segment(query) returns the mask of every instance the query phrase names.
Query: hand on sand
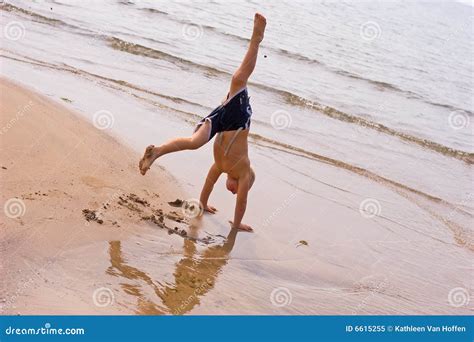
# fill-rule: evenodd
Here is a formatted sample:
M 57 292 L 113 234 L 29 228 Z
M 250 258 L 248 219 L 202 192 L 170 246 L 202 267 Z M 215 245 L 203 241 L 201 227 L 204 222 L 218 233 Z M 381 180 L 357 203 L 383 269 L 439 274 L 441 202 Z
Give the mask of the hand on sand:
M 253 228 L 248 225 L 241 223 L 238 227 L 234 226 L 233 222 L 231 221 L 228 222 L 231 224 L 232 229 L 236 229 L 249 232 L 253 232 Z
M 264 36 L 264 33 L 266 25 L 266 18 L 262 15 L 260 13 L 256 13 L 254 17 L 254 25 L 252 37 L 251 39 L 259 43 L 263 40 Z
M 209 205 L 205 205 L 203 209 L 204 211 L 209 213 L 214 214 L 218 211 L 217 210 L 215 207 Z

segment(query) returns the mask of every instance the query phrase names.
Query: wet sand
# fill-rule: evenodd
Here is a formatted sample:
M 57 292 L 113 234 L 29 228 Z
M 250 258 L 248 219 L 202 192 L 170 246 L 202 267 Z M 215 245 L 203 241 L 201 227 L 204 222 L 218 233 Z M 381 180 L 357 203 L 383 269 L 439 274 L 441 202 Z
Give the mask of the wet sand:
M 1 204 L 10 206 L 0 222 L 1 236 L 0 244 L 2 280 L 0 294 L 2 314 L 472 314 L 472 302 L 454 302 L 472 290 L 472 245 L 454 221 L 462 214 L 465 221 L 473 219 L 467 213 L 423 196 L 323 162 L 316 163 L 289 153 L 287 163 L 295 168 L 278 175 L 272 165 L 277 162 L 257 144 L 251 148 L 251 157 L 257 171 L 257 179 L 246 218 L 257 231 L 253 234 L 232 232 L 227 224 L 235 199 L 219 183 L 210 203 L 220 208 L 218 215 L 192 219 L 193 211 L 183 211 L 174 201 L 198 196 L 184 192 L 179 182 L 157 162 L 144 178 L 138 172 L 137 165 L 140 155 L 84 120 L 70 109 L 2 78 L 1 85 Z M 193 167 L 182 167 L 192 172 L 204 166 L 209 157 L 207 147 L 192 154 Z

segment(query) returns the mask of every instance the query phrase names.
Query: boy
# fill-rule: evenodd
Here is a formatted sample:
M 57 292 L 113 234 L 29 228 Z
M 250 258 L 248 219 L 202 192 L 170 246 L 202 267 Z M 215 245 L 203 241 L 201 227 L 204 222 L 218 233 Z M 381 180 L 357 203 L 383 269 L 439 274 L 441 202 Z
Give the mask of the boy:
M 216 108 L 205 118 L 199 122 L 195 131 L 191 137 L 176 138 L 158 147 L 151 145 L 146 148 L 143 158 L 139 162 L 140 171 L 143 176 L 157 158 L 166 154 L 179 151 L 196 149 L 202 146 L 218 134 L 214 144 L 214 162 L 209 171 L 201 193 L 200 200 L 204 211 L 214 214 L 217 210 L 212 206 L 208 205 L 208 199 L 219 176 L 223 173 L 227 174 L 226 188 L 237 196 L 234 217 L 234 221 L 229 221 L 234 228 L 246 231 L 254 231 L 250 226 L 242 223 L 242 219 L 246 209 L 248 192 L 254 183 L 255 174 L 250 165 L 250 161 L 248 157 L 248 136 L 252 113 L 247 90 L 247 82 L 256 65 L 259 46 L 264 36 L 266 20 L 261 14 L 255 13 L 253 32 L 248 49 L 242 63 L 233 75 L 226 101 Z

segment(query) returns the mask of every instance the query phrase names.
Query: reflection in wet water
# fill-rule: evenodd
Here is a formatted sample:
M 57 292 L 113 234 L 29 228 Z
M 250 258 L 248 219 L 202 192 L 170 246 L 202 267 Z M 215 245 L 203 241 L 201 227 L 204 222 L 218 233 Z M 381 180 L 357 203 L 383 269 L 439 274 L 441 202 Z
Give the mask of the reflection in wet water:
M 153 279 L 145 272 L 135 267 L 128 265 L 123 255 L 121 247 L 121 241 L 109 241 L 109 250 L 111 266 L 107 269 L 106 274 L 121 277 L 134 281 L 133 283 L 120 283 L 124 292 L 137 298 L 136 309 L 136 314 L 184 314 L 190 311 L 200 303 L 200 298 L 208 293 L 214 286 L 217 277 L 228 260 L 236 239 L 237 231 L 232 229 L 223 245 L 215 245 L 210 247 L 198 254 L 196 242 L 188 239 L 184 239 L 183 258 L 175 264 L 174 279 L 174 284 L 163 284 Z M 143 284 L 135 281 L 144 281 L 161 300 L 157 303 L 145 296 L 149 289 L 142 288 Z

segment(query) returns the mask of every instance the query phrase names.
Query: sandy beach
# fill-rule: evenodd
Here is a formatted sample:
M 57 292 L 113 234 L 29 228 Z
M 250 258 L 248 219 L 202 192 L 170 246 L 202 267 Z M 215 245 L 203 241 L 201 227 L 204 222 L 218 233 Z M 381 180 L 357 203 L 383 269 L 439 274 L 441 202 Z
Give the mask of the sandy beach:
M 0 90 L 0 273 L 0 314 L 189 315 L 468 315 L 473 313 L 473 165 L 472 41 L 471 18 L 465 4 L 412 2 L 401 5 L 391 2 L 298 2 L 214 2 L 100 1 L 89 2 L 8 0 L 0 3 Z M 224 175 L 216 183 L 208 203 L 219 210 L 215 215 L 197 215 L 197 200 L 213 158 L 212 142 L 194 150 L 159 157 L 145 177 L 139 174 L 138 163 L 146 146 L 193 133 L 197 122 L 210 113 L 226 95 L 231 78 L 248 46 L 254 12 L 265 13 L 268 24 L 255 70 L 247 86 L 253 113 L 247 151 L 257 178 L 249 194 L 244 222 L 254 228 L 254 234 L 232 231 L 228 222 L 234 216 L 235 196 L 226 190 Z
M 1 80 L 2 123 L 1 148 L 2 196 L 6 214 L 1 223 L 2 274 L 7 275 L 2 282 L 2 308 L 4 314 L 172 314 L 200 313 L 209 314 L 250 313 L 344 313 L 367 312 L 420 313 L 449 312 L 449 306 L 443 304 L 448 286 L 434 280 L 435 273 L 425 279 L 420 273 L 410 281 L 419 282 L 420 293 L 400 286 L 404 277 L 413 277 L 413 270 L 430 272 L 425 266 L 436 262 L 436 252 L 421 262 L 414 245 L 435 243 L 432 239 L 388 241 L 378 245 L 388 249 L 379 254 L 362 240 L 355 237 L 363 232 L 351 232 L 347 222 L 365 221 L 363 236 L 372 240 L 383 238 L 376 223 L 351 210 L 341 212 L 337 205 L 312 202 L 306 210 L 324 205 L 324 214 L 316 226 L 296 227 L 299 232 L 268 232 L 268 226 L 274 226 L 280 215 L 303 206 L 305 201 L 299 202 L 300 193 L 293 193 L 260 223 L 255 234 L 242 233 L 236 246 L 237 233 L 229 229 L 222 216 L 192 219 L 178 207 L 168 204 L 176 199 L 187 198 L 171 175 L 158 166 L 144 178 L 137 171 L 138 155 L 64 107 L 6 79 Z M 441 277 L 462 277 L 462 273 L 442 267 L 437 274 Z M 332 227 L 336 219 L 344 234 L 334 233 Z M 439 254 L 439 258 L 459 258 L 459 252 L 448 255 Z M 400 255 L 413 267 L 408 270 L 400 262 Z M 430 294 L 423 291 L 429 278 Z M 433 306 L 433 297 L 438 297 L 439 306 Z M 389 203 L 397 199 L 385 194 Z M 469 268 L 467 253 L 464 267 Z M 290 300 L 292 305 L 278 306 Z M 324 224 L 323 217 L 331 218 Z
M 101 285 L 101 277 L 94 279 L 111 247 L 106 241 L 127 239 L 132 233 L 135 237 L 150 228 L 147 220 L 154 212 L 158 221 L 162 217 L 163 226 L 156 228 L 166 229 L 167 224 L 159 212 L 160 208 L 169 207 L 165 202 L 180 195 L 169 174 L 164 171 L 157 172 L 145 179 L 137 172 L 137 155 L 107 135 L 76 116 L 65 108 L 7 80 L 1 79 L 1 125 L 3 129 L 1 137 L 1 194 L 7 216 L 1 221 L 2 281 L 2 305 L 6 314 L 51 313 L 94 313 L 88 288 Z M 82 272 L 92 275 L 90 279 L 74 276 Z M 72 264 L 67 261 L 72 251 L 75 260 Z M 185 220 L 181 214 L 177 214 L 174 220 Z M 154 191 L 147 189 L 151 183 L 155 184 Z M 182 241 L 182 228 L 177 233 Z M 83 295 L 76 292 L 80 288 Z M 176 222 L 172 229 L 181 223 Z

